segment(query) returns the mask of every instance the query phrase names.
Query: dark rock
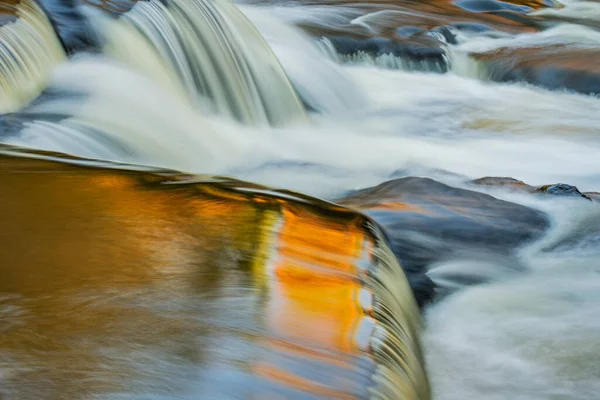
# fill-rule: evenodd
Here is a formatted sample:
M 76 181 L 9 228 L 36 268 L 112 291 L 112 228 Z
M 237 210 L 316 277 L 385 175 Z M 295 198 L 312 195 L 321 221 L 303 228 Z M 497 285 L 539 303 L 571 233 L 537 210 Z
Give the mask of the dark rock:
M 393 250 L 406 272 L 420 304 L 424 304 L 433 297 L 432 286 L 425 274 L 426 268 L 433 263 L 461 257 L 481 258 L 487 255 L 508 256 L 512 250 L 540 236 L 550 226 L 545 214 L 531 208 L 500 200 L 482 193 L 451 187 L 431 179 L 410 177 L 389 181 L 378 186 L 360 191 L 349 197 L 339 200 L 340 204 L 355 208 L 367 214 L 380 224 L 388 234 Z
M 406 38 L 414 35 L 418 33 L 424 32 L 424 29 L 419 27 L 411 26 L 404 26 L 397 28 L 395 32 L 398 37 L 402 38 Z
M 493 12 L 507 10 L 525 13 L 532 10 L 532 7 L 517 5 L 501 1 L 493 0 L 459 0 L 452 3 L 457 6 L 467 11 L 480 13 L 481 12 Z
M 363 38 L 356 38 L 345 36 L 338 36 L 326 37 L 334 47 L 337 53 L 343 55 L 353 55 L 364 53 L 374 57 L 385 55 L 391 55 L 416 63 L 413 69 L 434 72 L 447 72 L 448 66 L 445 56 L 446 52 L 439 41 L 432 37 L 425 35 L 416 35 L 406 39 L 393 39 L 381 37 Z
M 67 53 L 72 53 L 92 49 L 97 49 L 99 46 L 99 40 L 96 36 L 85 18 L 80 12 L 78 8 L 79 0 L 40 0 L 39 3 L 46 13 L 60 40 Z
M 492 28 L 487 25 L 481 23 L 467 22 L 463 22 L 461 23 L 456 23 L 452 25 L 454 28 L 463 31 L 473 32 L 478 33 L 487 32 L 493 30 Z
M 567 184 L 561 183 L 546 185 L 536 188 L 535 192 L 559 196 L 573 197 L 580 198 L 584 198 L 591 201 L 592 199 L 588 196 L 579 191 L 577 187 Z
M 441 26 L 436 28 L 429 31 L 428 34 L 443 43 L 450 44 L 457 44 L 456 36 L 447 26 Z
M 546 185 L 535 187 L 527 184 L 522 181 L 509 177 L 486 177 L 466 182 L 469 184 L 481 186 L 493 186 L 512 189 L 511 190 L 525 193 L 540 194 L 559 196 L 564 196 L 580 198 L 584 198 L 592 201 L 600 195 L 594 192 L 584 193 L 580 192 L 577 187 L 567 184 L 559 183 Z
M 474 58 L 484 63 L 489 79 L 498 82 L 525 82 L 544 87 L 551 90 L 568 90 L 584 94 L 593 95 L 600 94 L 600 50 L 575 48 L 563 45 L 554 45 L 545 47 L 512 49 L 508 48 L 496 50 L 492 52 L 480 54 L 471 54 Z
M 420 46 L 413 42 L 401 41 L 394 40 L 382 37 L 378 37 L 363 39 L 359 39 L 343 37 L 328 37 L 338 53 L 347 55 L 362 52 L 377 56 L 388 54 L 399 56 L 407 56 L 416 59 L 442 58 L 444 54 L 444 50 L 439 47 L 432 47 Z
M 82 14 L 82 7 L 87 7 L 92 6 L 106 13 L 115 17 L 130 10 L 138 0 L 38 0 L 38 2 L 47 15 L 57 34 L 66 52 L 70 54 L 82 51 L 98 51 L 101 46 L 101 41 L 94 31 L 89 25 L 88 19 Z
M 520 12 L 512 10 L 501 10 L 497 11 L 492 11 L 488 13 L 495 16 L 501 17 L 507 20 L 510 20 L 518 24 L 537 28 L 541 28 L 542 24 L 540 21 Z

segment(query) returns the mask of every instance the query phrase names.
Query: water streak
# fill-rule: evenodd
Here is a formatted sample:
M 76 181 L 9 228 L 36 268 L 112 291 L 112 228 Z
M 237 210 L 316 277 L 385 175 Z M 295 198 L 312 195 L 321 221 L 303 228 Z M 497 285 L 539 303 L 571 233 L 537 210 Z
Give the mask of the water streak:
M 191 102 L 209 112 L 230 116 L 250 125 L 282 125 L 305 120 L 304 109 L 273 52 L 255 28 L 234 5 L 227 0 L 208 1 L 200 0 L 169 0 L 165 2 L 151 0 L 147 2 L 139 2 L 116 22 L 116 28 L 110 23 L 102 27 L 107 43 L 104 49 L 108 54 L 127 62 L 176 92 L 186 91 Z M 179 83 L 172 83 L 176 77 Z
M 15 111 L 30 101 L 44 89 L 52 68 L 64 61 L 66 56 L 58 38 L 45 14 L 34 0 L 21 0 L 15 4 L 5 3 L 0 4 L 0 12 L 15 16 L 16 20 L 10 20 L 0 27 L 0 113 Z

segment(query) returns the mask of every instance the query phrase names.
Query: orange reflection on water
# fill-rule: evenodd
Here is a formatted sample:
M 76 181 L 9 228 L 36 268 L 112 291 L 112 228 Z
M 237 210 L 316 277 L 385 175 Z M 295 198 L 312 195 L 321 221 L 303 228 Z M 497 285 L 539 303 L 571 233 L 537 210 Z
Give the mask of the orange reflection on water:
M 269 300 L 267 308 L 267 324 L 274 336 L 264 342 L 269 351 L 255 366 L 253 370 L 267 378 L 326 398 L 345 399 L 356 398 L 367 389 L 368 379 L 356 380 L 345 378 L 330 379 L 322 375 L 318 382 L 306 378 L 311 374 L 296 369 L 293 360 L 309 359 L 311 363 L 327 366 L 327 370 L 342 369 L 352 370 L 352 363 L 363 354 L 368 338 L 359 339 L 359 327 L 366 317 L 359 299 L 362 286 L 357 265 L 361 258 L 365 244 L 365 234 L 358 218 L 345 219 L 327 218 L 304 209 L 286 204 L 281 213 L 280 227 L 274 241 L 278 250 L 270 261 Z
M 373 362 L 358 338 L 365 316 L 358 301 L 361 287 L 356 263 L 361 260 L 365 239 L 360 215 L 306 205 L 265 194 L 236 191 L 234 182 L 177 183 L 177 177 L 142 172 L 96 169 L 0 155 L 0 300 L 0 355 L 0 395 L 30 400 L 77 399 L 136 395 L 149 397 L 163 395 L 170 399 L 249 398 L 270 398 L 267 393 L 277 393 L 281 399 L 302 393 L 328 398 L 365 398 Z

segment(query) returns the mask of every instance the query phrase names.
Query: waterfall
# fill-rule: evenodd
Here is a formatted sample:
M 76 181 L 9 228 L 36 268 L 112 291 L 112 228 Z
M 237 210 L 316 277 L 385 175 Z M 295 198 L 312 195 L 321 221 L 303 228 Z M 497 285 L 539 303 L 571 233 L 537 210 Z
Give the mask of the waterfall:
M 4 142 L 27 147 L 67 153 L 90 158 L 166 167 L 185 171 L 208 172 L 215 171 L 240 156 L 237 150 L 244 147 L 244 136 L 231 137 L 228 132 L 198 113 L 185 99 L 174 96 L 158 84 L 115 61 L 100 57 L 87 55 L 77 57 L 56 69 L 48 97 L 44 95 L 25 109 L 2 118 L 2 131 L 5 135 Z
M 250 125 L 282 125 L 305 120 L 304 108 L 277 59 L 261 35 L 242 13 L 228 0 L 152 0 L 145 2 L 139 2 L 115 22 L 104 23 L 101 29 L 106 42 L 105 49 L 106 53 L 142 71 L 174 92 L 184 95 L 196 106 L 207 112 L 228 116 Z
M 380 229 L 366 215 L 304 195 L 225 178 L 207 178 L 151 169 L 121 171 L 126 165 L 92 164 L 81 159 L 0 146 L 0 186 L 11 188 L 0 199 L 0 216 L 8 234 L 0 244 L 1 277 L 2 313 L 6 338 L 0 345 L 4 358 L 0 363 L 4 374 L 0 394 L 35 393 L 35 398 L 53 398 L 68 392 L 71 398 L 137 397 L 184 399 L 299 399 L 430 400 L 429 387 L 420 348 L 421 318 L 406 278 Z M 36 252 L 20 250 L 34 245 Z M 30 334 L 42 328 L 44 335 Z
M 4 2 L 0 4 L 0 12 L 9 19 L 0 29 L 0 113 L 16 111 L 39 94 L 47 82 L 51 69 L 65 60 L 66 56 L 58 38 L 44 12 L 34 0 L 22 0 L 14 4 L 8 4 Z

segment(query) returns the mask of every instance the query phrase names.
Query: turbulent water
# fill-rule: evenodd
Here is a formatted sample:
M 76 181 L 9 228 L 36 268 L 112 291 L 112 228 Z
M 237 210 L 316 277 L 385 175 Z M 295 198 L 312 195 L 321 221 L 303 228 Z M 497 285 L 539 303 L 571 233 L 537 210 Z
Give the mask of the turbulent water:
M 169 168 L 187 172 L 224 175 L 330 199 L 400 176 L 428 176 L 459 187 L 467 180 L 487 176 L 513 176 L 534 186 L 563 181 L 586 191 L 600 191 L 600 101 L 597 97 L 523 83 L 499 83 L 477 55 L 499 50 L 557 46 L 600 51 L 600 7 L 595 3 L 568 1 L 565 8 L 539 10 L 532 13 L 559 22 L 544 31 L 497 34 L 458 32 L 458 43 L 445 45 L 443 62 L 449 72 L 442 74 L 429 64 L 390 55 L 340 55 L 328 40 L 315 40 L 294 26 L 303 24 L 376 26 L 384 16 L 372 12 L 366 19 L 360 5 L 319 6 L 282 2 L 273 5 L 225 4 L 210 10 L 210 2 L 175 0 L 164 3 L 156 0 L 139 4 L 118 19 L 98 15 L 96 10 L 86 9 L 91 29 L 99 39 L 98 49 L 66 58 L 44 17 L 37 8 L 24 12 L 36 22 L 26 28 L 17 24 L 0 27 L 0 41 L 11 44 L 17 36 L 27 45 L 13 59 L 2 52 L 0 67 L 12 73 L 2 75 L 0 111 L 9 113 L 2 120 L 3 143 L 97 159 Z M 500 188 L 485 189 L 497 197 L 542 210 L 550 216 L 552 226 L 547 236 L 514 254 L 525 270 L 517 271 L 503 259 L 480 262 L 453 260 L 433 266 L 428 275 L 442 286 L 455 286 L 452 275 L 484 275 L 486 284 L 463 288 L 425 310 L 424 350 L 434 399 L 596 399 L 600 390 L 600 213 L 597 203 L 573 203 L 571 199 L 537 198 Z

